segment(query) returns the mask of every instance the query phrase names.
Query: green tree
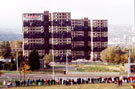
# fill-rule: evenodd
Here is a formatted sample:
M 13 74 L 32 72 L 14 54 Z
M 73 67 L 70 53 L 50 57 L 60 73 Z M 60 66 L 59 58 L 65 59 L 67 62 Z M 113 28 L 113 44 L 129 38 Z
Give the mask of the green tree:
M 38 52 L 35 50 L 34 50 L 30 53 L 28 62 L 30 66 L 30 70 L 36 70 L 40 68 L 39 53 L 38 55 Z
M 11 63 L 14 64 L 15 63 L 14 58 L 15 57 L 11 57 Z
M 9 41 L 7 41 L 5 46 L 5 50 L 4 55 L 3 53 L 4 58 L 9 58 L 11 55 L 11 50 L 10 46 Z
M 43 59 L 44 59 L 44 63 L 46 66 L 47 67 L 51 67 L 50 64 L 50 63 L 52 60 L 52 54 L 46 54 Z

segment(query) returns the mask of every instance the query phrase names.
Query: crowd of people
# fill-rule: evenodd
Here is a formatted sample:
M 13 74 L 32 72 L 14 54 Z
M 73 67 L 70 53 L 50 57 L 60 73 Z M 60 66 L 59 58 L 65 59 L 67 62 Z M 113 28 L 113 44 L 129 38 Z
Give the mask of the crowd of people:
M 10 88 L 11 87 L 27 86 L 39 86 L 43 85 L 41 86 L 46 85 L 68 85 L 83 84 L 88 84 L 103 83 L 114 83 L 122 86 L 124 82 L 125 83 L 130 83 L 134 81 L 135 79 L 135 77 L 107 77 L 109 78 L 105 77 L 107 78 L 101 77 L 97 78 L 71 78 L 73 79 L 65 78 L 58 78 L 54 80 L 52 79 L 46 80 L 42 79 L 34 80 L 30 79 L 24 80 L 5 81 L 4 79 L 3 84 L 3 86 L 6 87 Z

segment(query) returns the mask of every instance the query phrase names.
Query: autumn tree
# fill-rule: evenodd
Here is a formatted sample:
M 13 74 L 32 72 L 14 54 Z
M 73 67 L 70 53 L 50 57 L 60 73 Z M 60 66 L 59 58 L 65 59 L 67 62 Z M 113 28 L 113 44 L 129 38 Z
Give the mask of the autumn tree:
M 103 62 L 112 63 L 118 64 L 121 63 L 123 64 L 127 62 L 128 58 L 128 55 L 127 50 L 124 49 L 119 47 L 110 47 L 106 48 L 106 49 L 102 51 L 100 55 Z
M 121 62 L 124 66 L 124 63 L 127 63 L 128 61 L 128 56 L 130 56 L 126 53 L 124 54 L 122 54 L 121 57 Z
M 15 44 L 15 48 L 22 48 L 22 40 L 16 40 Z
M 2 75 L 2 71 L 0 69 L 0 77 Z
M 100 57 L 101 55 L 101 60 L 104 62 L 113 63 L 113 59 L 115 55 L 116 49 L 115 47 L 111 47 L 107 48 L 101 52 Z
M 135 63 L 135 51 L 131 51 L 131 63 Z
M 119 64 L 121 60 L 121 58 L 120 54 L 117 53 L 115 54 L 113 59 L 114 59 L 113 63 Z
M 0 56 L 4 56 L 3 55 L 5 52 L 5 41 L 3 39 L 0 44 Z
M 15 48 L 15 43 L 12 39 L 10 42 L 9 40 L 10 46 L 11 48 Z
M 3 39 L 0 44 L 1 48 L 5 48 L 5 41 Z
M 43 59 L 44 59 L 44 64 L 47 66 L 45 67 L 50 67 L 50 63 L 52 60 L 52 54 L 46 54 Z
M 30 67 L 26 61 L 25 60 L 20 63 L 19 71 L 20 75 L 20 79 L 21 81 L 21 76 L 23 72 L 23 77 L 24 81 L 25 79 L 26 74 L 30 71 Z

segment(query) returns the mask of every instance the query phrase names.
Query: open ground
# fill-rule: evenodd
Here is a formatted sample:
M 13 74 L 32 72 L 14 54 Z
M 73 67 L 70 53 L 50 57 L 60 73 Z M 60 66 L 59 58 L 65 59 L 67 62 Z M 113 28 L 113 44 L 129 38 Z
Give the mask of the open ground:
M 15 87 L 9 89 L 25 89 L 23 88 L 28 89 L 130 89 L 130 85 L 132 84 L 124 84 L 123 86 L 119 86 L 115 84 L 84 84 L 82 85 L 73 85 L 69 86 L 68 84 L 68 86 L 64 85 L 57 85 L 53 86 L 55 85 L 51 86 L 39 86 L 25 87 Z

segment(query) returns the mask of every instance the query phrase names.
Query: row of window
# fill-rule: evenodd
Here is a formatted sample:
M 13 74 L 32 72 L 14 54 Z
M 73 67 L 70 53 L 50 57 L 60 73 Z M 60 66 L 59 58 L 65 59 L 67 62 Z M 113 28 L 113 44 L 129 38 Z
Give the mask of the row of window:
M 53 16 L 71 16 L 71 13 L 59 13 L 55 12 L 54 11 Z
M 96 47 L 107 47 L 108 43 L 107 45 L 107 42 L 95 42 L 91 45 L 95 48 Z
M 39 43 L 43 44 L 44 43 L 44 39 L 24 39 L 24 43 L 26 44 L 33 43 Z
M 93 35 L 93 37 L 108 37 L 108 32 L 94 32 Z

